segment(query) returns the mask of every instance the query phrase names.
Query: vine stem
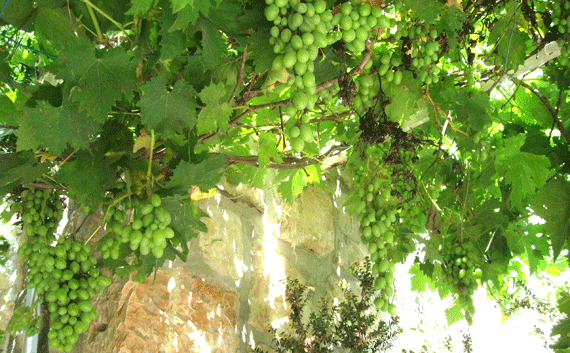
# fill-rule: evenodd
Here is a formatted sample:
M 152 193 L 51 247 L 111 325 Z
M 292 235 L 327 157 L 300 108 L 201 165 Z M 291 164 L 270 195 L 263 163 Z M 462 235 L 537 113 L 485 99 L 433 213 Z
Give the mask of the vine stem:
M 89 13 L 93 23 L 98 37 L 99 37 L 99 41 L 102 43 L 104 42 L 104 38 L 99 25 L 95 14 L 92 7 L 91 6 L 87 6 Z
M 149 154 L 149 161 L 148 165 L 147 176 L 148 180 L 150 180 L 150 190 L 152 190 L 153 186 L 152 170 L 152 166 L 153 154 L 155 143 L 155 136 L 154 131 L 155 130 L 151 129 L 151 144 Z
M 104 12 L 95 5 L 88 0 L 80 0 L 84 3 L 89 7 L 98 12 L 116 26 L 122 31 L 124 32 L 125 29 L 124 28 L 121 24 L 116 21 L 111 17 Z

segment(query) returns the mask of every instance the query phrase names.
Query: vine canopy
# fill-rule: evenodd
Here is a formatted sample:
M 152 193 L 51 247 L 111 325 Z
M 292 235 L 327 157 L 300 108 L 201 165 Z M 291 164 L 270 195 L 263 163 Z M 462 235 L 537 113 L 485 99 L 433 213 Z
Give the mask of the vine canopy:
M 390 261 L 399 262 L 414 251 L 418 255 L 412 279 L 415 289 L 436 288 L 444 295 L 470 290 L 464 282 L 438 283 L 437 278 L 453 272 L 445 257 L 457 243 L 478 254 L 464 262 L 477 270 L 472 283 L 485 283 L 500 292 L 516 258 L 522 260 L 532 272 L 544 270 L 561 254 L 567 255 L 570 244 L 570 125 L 569 82 L 570 1 L 544 1 L 398 0 L 394 1 L 202 0 L 138 0 L 109 2 L 102 0 L 12 0 L 4 2 L 0 19 L 0 193 L 16 203 L 25 188 L 56 189 L 88 209 L 107 211 L 128 196 L 160 194 L 176 234 L 156 263 L 151 255 L 137 264 L 108 260 L 107 265 L 128 273 L 136 269 L 144 276 L 167 259 L 185 258 L 187 241 L 205 229 L 193 189 L 205 193 L 219 185 L 222 176 L 230 183 L 263 188 L 267 175 L 282 198 L 291 203 L 305 186 L 341 176 L 353 190 L 345 207 L 385 243 L 392 244 Z M 468 314 L 470 306 L 460 301 L 447 313 L 451 321 Z M 372 252 L 381 254 L 384 245 L 371 241 L 363 224 L 363 240 Z M 342 168 L 330 168 L 331 157 L 336 157 Z M 394 220 L 381 227 L 375 217 Z M 124 256 L 134 252 L 124 246 Z

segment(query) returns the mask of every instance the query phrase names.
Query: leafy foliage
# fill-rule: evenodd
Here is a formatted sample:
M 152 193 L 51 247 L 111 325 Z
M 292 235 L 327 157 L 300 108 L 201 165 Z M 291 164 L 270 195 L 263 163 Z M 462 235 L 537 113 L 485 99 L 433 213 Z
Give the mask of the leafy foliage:
M 414 290 L 437 289 L 441 296 L 459 296 L 461 289 L 438 280 L 446 273 L 445 243 L 470 244 L 476 251 L 477 286 L 501 287 L 514 260 L 523 259 L 533 273 L 549 268 L 548 263 L 570 251 L 570 192 L 568 182 L 570 174 L 569 27 L 569 1 L 386 1 L 361 1 L 231 0 L 227 1 L 163 0 L 37 2 L 11 0 L 0 15 L 0 194 L 17 196 L 24 185 L 60 189 L 68 197 L 94 211 L 106 211 L 125 200 L 159 194 L 172 218 L 173 238 L 182 248 L 167 247 L 161 258 L 142 256 L 106 263 L 115 272 L 141 271 L 140 280 L 167 259 L 187 256 L 186 241 L 205 229 L 197 202 L 190 197 L 192 187 L 206 191 L 216 186 L 223 175 L 230 183 L 263 187 L 267 177 L 284 200 L 291 202 L 308 185 L 339 176 L 323 166 L 329 157 L 347 154 L 340 160 L 346 185 L 357 188 L 373 179 L 358 180 L 375 168 L 383 171 L 378 183 L 384 187 L 381 199 L 374 191 L 352 194 L 346 207 L 352 211 L 374 200 L 385 214 L 366 212 L 369 223 L 390 215 L 396 222 L 391 247 L 392 261 L 402 261 L 413 252 L 418 252 L 412 278 Z M 542 49 L 557 42 L 561 55 L 536 65 L 531 58 L 544 58 Z M 467 311 L 458 301 L 448 312 L 451 321 L 459 320 Z M 400 149 L 409 156 L 402 169 Z M 545 224 L 531 223 L 534 215 L 541 217 Z M 378 240 L 386 235 L 378 225 Z

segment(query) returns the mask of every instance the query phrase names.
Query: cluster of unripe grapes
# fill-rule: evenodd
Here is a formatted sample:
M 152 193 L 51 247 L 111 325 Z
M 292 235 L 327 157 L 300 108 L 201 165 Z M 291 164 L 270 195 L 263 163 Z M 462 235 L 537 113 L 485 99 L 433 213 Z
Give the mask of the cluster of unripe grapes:
M 340 6 L 340 12 L 333 16 L 333 24 L 340 26 L 340 34 L 336 34 L 335 37 L 340 37 L 344 42 L 347 49 L 355 53 L 362 53 L 365 49 L 365 41 L 379 32 L 374 28 L 381 28 L 386 29 L 391 27 L 391 21 L 383 13 L 381 8 L 377 7 L 373 7 L 367 2 L 354 1 L 350 2 L 346 1 Z
M 480 264 L 477 250 L 470 242 L 466 241 L 462 243 L 455 238 L 447 237 L 444 241 L 441 251 L 443 257 L 445 270 L 443 273 L 443 279 L 455 289 L 460 299 L 461 299 L 472 305 L 472 295 L 478 286 L 477 279 L 479 275 L 477 269 Z
M 366 66 L 361 74 L 355 78 L 355 82 L 357 90 L 357 94 L 355 95 L 352 107 L 360 114 L 362 114 L 375 104 L 375 98 L 378 94 L 380 89 L 380 82 L 377 76 L 371 74 L 371 68 L 373 62 L 369 61 L 369 65 Z
M 293 117 L 289 119 L 286 127 L 286 131 L 289 137 L 292 149 L 296 152 L 301 152 L 304 148 L 305 143 L 312 143 L 314 140 L 314 133 L 311 126 L 309 122 L 309 118 L 306 114 L 301 119 L 297 120 Z
M 55 241 L 54 232 L 61 218 L 62 205 L 57 192 L 50 190 L 25 190 L 21 196 L 24 204 L 21 217 L 24 222 L 24 230 L 30 241 L 21 245 L 18 254 L 26 264 L 29 280 L 27 287 L 35 290 L 35 294 L 47 302 L 51 320 L 51 329 L 48 335 L 51 347 L 55 349 L 69 352 L 77 341 L 80 334 L 86 331 L 91 321 L 97 316 L 91 301 L 94 296 L 100 295 L 104 288 L 111 283 L 110 279 L 102 275 L 95 266 L 97 262 L 95 258 L 90 255 L 91 250 L 90 246 L 68 238 L 61 237 Z M 34 216 L 40 214 L 40 219 Z
M 390 253 L 396 242 L 395 231 L 399 226 L 398 211 L 398 199 L 392 195 L 389 175 L 385 173 L 386 169 L 382 164 L 378 149 L 369 146 L 371 154 L 369 155 L 367 168 L 361 166 L 355 170 L 355 187 L 359 202 L 356 208 L 357 218 L 360 223 L 363 243 L 368 245 L 372 265 L 372 273 L 377 276 L 374 283 L 374 289 L 380 292 L 374 301 L 378 310 L 387 312 L 391 315 L 396 315 L 396 306 L 390 302 L 394 294 L 394 279 L 395 264 L 391 258 Z
M 566 0 L 561 0 L 559 1 L 553 1 L 551 5 L 552 7 L 552 24 L 557 26 L 558 32 L 562 34 L 570 33 L 570 1 Z
M 361 156 L 366 156 L 366 166 L 361 165 L 355 168 L 354 172 L 355 188 L 355 197 L 359 200 L 354 210 L 360 223 L 363 244 L 367 244 L 371 259 L 373 274 L 377 276 L 374 283 L 374 289 L 380 292 L 375 301 L 376 307 L 382 311 L 386 311 L 392 315 L 396 315 L 396 306 L 391 303 L 394 292 L 394 279 L 395 264 L 391 252 L 397 244 L 397 237 L 400 227 L 405 227 L 416 232 L 419 228 L 419 219 L 418 215 L 422 212 L 420 204 L 417 200 L 417 194 L 414 183 L 410 182 L 410 178 L 403 178 L 392 171 L 395 167 L 385 163 L 381 149 L 373 145 L 367 147 Z M 398 165 L 398 167 L 405 168 L 405 166 Z
M 431 25 L 414 23 L 409 21 L 399 21 L 398 28 L 395 34 L 395 38 L 402 37 L 407 37 L 410 39 L 408 52 L 406 54 L 410 56 L 411 60 L 411 68 L 416 71 L 419 79 L 427 84 L 435 83 L 439 82 L 439 68 L 436 64 L 439 59 L 439 44 L 436 40 L 439 34 Z M 393 61 L 389 65 L 396 66 Z M 387 72 L 391 72 L 389 68 Z
M 21 217 L 24 224 L 24 231 L 29 235 L 35 234 L 41 237 L 45 240 L 55 240 L 53 235 L 63 215 L 63 205 L 59 198 L 59 194 L 53 190 L 40 190 L 26 189 L 20 194 L 22 210 Z M 48 235 L 53 238 L 47 239 Z
M 171 222 L 171 214 L 162 207 L 162 199 L 158 194 L 154 193 L 150 197 L 145 194 L 137 195 L 133 195 L 126 197 L 109 209 L 106 215 L 106 229 L 109 234 L 100 241 L 99 249 L 102 251 L 102 257 L 106 259 L 110 258 L 114 260 L 119 258 L 122 244 L 128 245 L 131 251 L 138 251 L 141 255 L 145 256 L 151 253 L 157 258 L 162 257 L 168 240 L 173 238 L 175 234 L 173 229 L 169 226 Z M 133 209 L 132 215 L 126 211 Z
M 382 12 L 381 8 L 371 7 L 369 3 L 357 1 L 347 2 L 341 5 L 340 12 L 333 16 L 325 0 L 266 0 L 265 18 L 274 24 L 270 31 L 271 35 L 270 42 L 274 47 L 274 52 L 279 55 L 274 59 L 272 66 L 273 70 L 287 69 L 290 74 L 287 84 L 293 88 L 292 104 L 286 108 L 286 115 L 292 117 L 306 109 L 313 109 L 319 97 L 316 91 L 317 84 L 315 80 L 314 69 L 314 61 L 318 58 L 320 48 L 324 48 L 342 39 L 347 49 L 355 53 L 359 53 L 365 50 L 365 42 L 376 33 L 374 28 L 382 27 L 387 29 L 392 23 Z M 308 133 L 302 134 L 309 129 L 298 126 L 299 131 L 295 128 L 288 132 L 292 149 L 296 152 L 302 151 L 305 144 L 313 141 Z M 364 93 L 361 99 L 368 106 L 374 91 L 374 87 L 367 87 L 370 94 Z M 328 91 L 322 93 L 324 99 L 333 97 Z M 365 79 L 364 86 L 369 82 Z M 308 137 L 303 140 L 302 136 Z
M 265 12 L 266 19 L 275 24 L 271 29 L 271 36 L 270 44 L 274 45 L 274 52 L 279 55 L 274 59 L 272 67 L 277 70 L 284 68 L 288 69 L 292 74 L 288 83 L 296 90 L 293 100 L 294 107 L 301 112 L 306 108 L 312 109 L 317 101 L 316 86 L 314 71 L 314 62 L 319 53 L 319 48 L 324 48 L 335 40 L 329 33 L 333 29 L 332 14 L 327 8 L 326 0 L 317 0 L 313 2 L 305 2 L 298 0 L 266 0 L 267 6 Z

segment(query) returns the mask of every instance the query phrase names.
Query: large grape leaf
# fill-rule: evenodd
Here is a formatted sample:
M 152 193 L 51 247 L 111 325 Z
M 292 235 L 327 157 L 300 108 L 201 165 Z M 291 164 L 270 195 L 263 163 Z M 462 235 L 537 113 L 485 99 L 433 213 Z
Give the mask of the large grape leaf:
M 29 151 L 22 151 L 24 152 L 0 154 L 0 192 L 5 193 L 10 192 L 16 183 L 28 183 L 33 181 L 49 170 L 50 163 L 38 163 L 38 162 L 33 152 Z
M 465 19 L 467 15 L 457 6 L 448 6 L 442 11 L 440 18 L 441 20 L 436 22 L 434 26 L 439 33 L 445 33 L 447 37 L 450 48 L 454 48 L 458 45 L 457 38 L 457 34 L 462 27 Z
M 6 96 L 0 93 L 0 124 L 7 125 L 11 125 L 13 126 L 18 125 L 18 116 L 21 115 L 16 112 L 16 107 L 12 101 Z
M 48 47 L 59 52 L 63 50 L 69 50 L 80 45 L 87 45 L 94 48 L 82 31 L 78 27 L 75 22 L 69 20 L 69 15 L 67 9 L 52 9 L 42 6 L 37 8 L 37 15 L 34 22 L 35 28 L 35 34 L 44 46 L 49 43 Z M 79 62 L 87 55 L 91 54 L 92 50 L 87 52 L 77 51 L 77 58 Z M 71 54 L 69 57 L 72 59 L 74 58 Z M 49 54 L 58 54 L 54 52 Z
M 133 97 L 136 88 L 135 81 L 135 65 L 130 60 L 125 51 L 119 48 L 113 48 L 105 52 L 101 58 L 91 58 L 86 70 L 78 81 L 77 86 L 72 89 L 72 99 L 80 102 L 79 109 L 86 112 L 98 122 L 104 122 L 113 105 L 124 96 L 129 99 Z
M 105 191 L 115 183 L 116 175 L 116 171 L 114 167 L 109 165 L 104 155 L 91 153 L 80 151 L 76 156 L 75 160 L 62 165 L 57 175 L 57 181 L 67 185 L 68 192 L 71 198 L 89 207 L 93 210 L 97 209 L 103 199 Z
M 171 136 L 177 132 L 181 132 L 183 128 L 192 129 L 196 123 L 196 104 L 195 97 L 197 93 L 193 88 L 183 80 L 178 80 L 174 86 L 170 91 L 166 89 L 166 83 L 163 77 L 159 75 L 154 78 L 141 87 L 143 95 L 138 104 L 141 109 L 141 119 L 143 123 L 151 129 L 153 129 L 167 137 Z
M 278 178 L 281 179 L 278 187 L 278 191 L 285 201 L 292 204 L 295 199 L 303 190 L 307 184 L 307 183 L 304 177 L 304 171 L 301 169 L 295 169 L 291 170 L 278 170 Z
M 224 131 L 226 131 L 228 127 L 229 121 L 232 111 L 228 103 L 225 99 L 227 95 L 226 87 L 220 83 L 212 83 L 203 89 L 198 95 L 205 106 L 199 113 L 197 126 L 198 134 L 202 134 L 212 132 L 220 128 Z
M 455 301 L 451 307 L 446 309 L 445 311 L 447 322 L 448 325 L 452 325 L 457 322 L 462 320 L 465 316 L 462 310 L 462 305 L 457 301 Z
M 257 31 L 253 33 L 249 39 L 251 44 L 248 48 L 248 57 L 253 60 L 254 67 L 257 72 L 263 72 L 267 70 L 271 69 L 274 58 L 278 55 L 274 53 L 273 48 L 269 45 L 267 45 L 270 37 L 269 27 L 265 28 L 261 28 Z
M 190 24 L 195 24 L 201 14 L 204 16 L 208 16 L 212 7 L 216 7 L 222 0 L 210 0 L 206 1 L 204 0 L 171 0 L 172 6 L 172 13 L 178 15 L 173 25 L 169 30 L 172 31 L 178 29 L 185 29 Z
M 481 91 L 465 87 L 461 88 L 456 87 L 454 78 L 447 78 L 438 84 L 430 86 L 431 97 L 443 110 L 450 110 L 454 112 L 457 118 L 457 122 L 460 122 L 469 128 L 469 133 L 475 133 L 481 131 L 492 123 L 491 117 L 492 107 L 490 103 L 490 99 L 488 95 Z
M 520 108 L 521 118 L 526 124 L 538 124 L 544 127 L 549 127 L 552 123 L 552 117 L 548 110 L 542 101 L 535 95 L 522 88 L 517 91 L 515 102 L 518 106 Z
M 217 157 L 204 160 L 201 163 L 195 164 L 183 161 L 175 168 L 174 173 L 167 185 L 168 188 L 172 188 L 174 193 L 177 194 L 186 195 L 193 186 L 197 186 L 202 190 L 208 190 L 216 186 L 220 180 L 222 170 L 225 166 L 225 159 L 222 154 L 217 156 Z
M 533 203 L 532 207 L 536 214 L 545 220 L 544 231 L 550 238 L 552 244 L 552 248 L 555 258 L 559 255 L 564 245 L 568 240 L 570 236 L 570 182 L 561 178 L 555 178 L 549 182 L 540 190 Z
M 503 176 L 507 184 L 511 184 L 512 190 L 509 199 L 510 204 L 518 210 L 524 210 L 526 206 L 525 202 L 533 197 L 537 189 L 541 188 L 552 173 L 550 169 L 550 163 L 547 157 L 521 152 L 520 149 L 523 145 L 525 141 L 525 135 L 518 135 L 504 140 L 505 146 L 497 149 L 496 153 L 495 168 L 498 174 Z
M 99 124 L 85 114 L 79 111 L 78 105 L 71 102 L 66 102 L 60 107 L 54 107 L 44 101 L 38 101 L 36 108 L 27 108 L 22 116 L 20 127 L 16 133 L 18 138 L 17 143 L 17 151 L 30 150 L 35 150 L 40 148 L 44 148 L 58 156 L 62 155 L 69 144 L 72 148 L 77 149 L 87 147 L 89 142 L 89 137 L 99 130 Z
M 420 99 L 422 82 L 418 79 L 414 79 L 412 73 L 404 69 L 402 77 L 403 77 L 401 84 L 397 85 L 392 82 L 382 82 L 384 93 L 390 97 L 390 104 L 387 105 L 385 109 L 386 113 L 391 120 L 401 124 L 408 118 L 418 111 L 422 102 Z

